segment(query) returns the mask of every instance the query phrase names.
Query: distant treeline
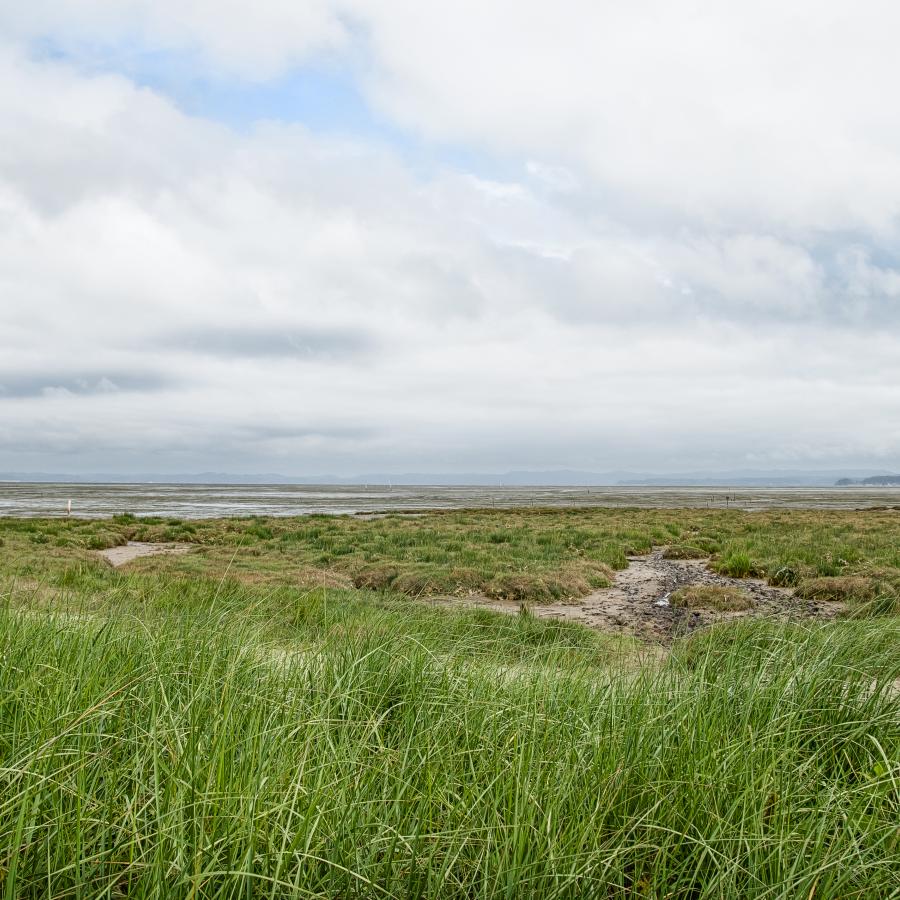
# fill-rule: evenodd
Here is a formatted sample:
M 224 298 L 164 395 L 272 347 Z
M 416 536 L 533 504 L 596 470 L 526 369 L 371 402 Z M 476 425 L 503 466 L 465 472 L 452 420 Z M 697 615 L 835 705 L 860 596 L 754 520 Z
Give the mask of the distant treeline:
M 872 476 L 861 479 L 840 478 L 836 483 L 837 486 L 859 485 L 880 486 L 900 486 L 900 475 L 884 475 Z

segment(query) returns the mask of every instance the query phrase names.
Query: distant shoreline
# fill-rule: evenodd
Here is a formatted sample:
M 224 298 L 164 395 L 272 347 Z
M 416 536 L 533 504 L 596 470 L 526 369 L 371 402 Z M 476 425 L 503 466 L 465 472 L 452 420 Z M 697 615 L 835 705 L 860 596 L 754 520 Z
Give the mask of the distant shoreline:
M 710 471 L 698 468 L 679 471 L 645 471 L 630 469 L 512 469 L 496 472 L 476 471 L 424 471 L 415 469 L 396 472 L 372 470 L 342 475 L 332 472 L 313 474 L 286 474 L 270 471 L 238 473 L 220 470 L 168 472 L 134 469 L 125 472 L 89 471 L 80 473 L 26 470 L 0 470 L 0 482 L 17 483 L 171 485 L 252 486 L 342 487 L 357 488 L 368 487 L 545 488 L 645 488 L 713 487 L 727 489 L 757 488 L 831 487 L 848 484 L 865 483 L 870 479 L 900 479 L 895 470 L 849 467 L 833 469 L 796 468 L 792 469 L 723 469 Z

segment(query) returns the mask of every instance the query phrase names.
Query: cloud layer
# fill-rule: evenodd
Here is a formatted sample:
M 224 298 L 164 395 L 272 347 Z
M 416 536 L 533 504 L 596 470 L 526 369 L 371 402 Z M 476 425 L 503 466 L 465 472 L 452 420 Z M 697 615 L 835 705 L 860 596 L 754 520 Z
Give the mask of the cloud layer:
M 900 14 L 888 3 L 707 4 L 642 2 L 621 7 L 567 0 L 556 3 L 259 2 L 252 17 L 203 0 L 121 1 L 31 3 L 0 12 L 0 469 L 335 472 L 576 467 L 657 469 L 867 465 L 900 469 L 900 119 L 891 114 L 891 85 L 900 81 L 900 61 L 891 45 Z M 144 72 L 161 55 L 191 78 L 215 81 L 222 92 L 250 82 L 263 86 L 310 67 L 351 78 L 383 131 L 313 128 L 287 114 L 237 130 L 210 114 L 188 113 Z

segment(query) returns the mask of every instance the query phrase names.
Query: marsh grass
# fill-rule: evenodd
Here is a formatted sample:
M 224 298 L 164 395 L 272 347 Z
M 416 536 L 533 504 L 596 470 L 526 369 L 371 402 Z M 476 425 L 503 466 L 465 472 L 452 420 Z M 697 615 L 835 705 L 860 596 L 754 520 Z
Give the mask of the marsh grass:
M 417 535 L 407 520 L 233 520 L 203 523 L 120 520 L 97 523 L 0 520 L 0 892 L 4 898 L 571 897 L 722 898 L 897 897 L 900 866 L 900 619 L 891 615 L 804 626 L 756 620 L 717 627 L 676 642 L 668 658 L 648 653 L 632 640 L 591 631 L 576 624 L 419 603 L 400 591 L 399 577 L 429 576 L 437 589 L 455 583 L 464 561 L 475 586 L 524 568 L 531 577 L 581 577 L 648 543 L 718 541 L 729 558 L 743 552 L 760 571 L 791 563 L 803 577 L 870 577 L 887 584 L 897 563 L 896 516 L 823 518 L 821 546 L 805 548 L 816 524 L 803 516 L 768 521 L 735 515 L 633 515 L 599 516 L 458 514 L 428 518 Z M 113 570 L 90 547 L 114 539 L 191 540 L 198 548 L 186 557 L 158 557 Z M 365 565 L 394 565 L 395 577 L 358 590 L 348 580 Z
M 670 547 L 669 554 L 709 555 L 712 569 L 736 577 L 755 575 L 792 588 L 811 578 L 855 576 L 876 577 L 886 590 L 900 592 L 900 510 L 743 512 L 715 510 L 637 510 L 582 509 L 441 511 L 414 518 L 395 515 L 369 521 L 347 516 L 321 516 L 184 521 L 135 518 L 127 515 L 108 520 L 50 519 L 0 519 L 0 537 L 8 546 L 0 556 L 0 573 L 39 578 L 77 561 L 96 563 L 94 550 L 131 540 L 190 542 L 197 550 L 185 556 L 134 561 L 132 571 L 216 577 L 227 568 L 233 577 L 254 583 L 314 587 L 326 584 L 395 591 L 412 597 L 477 593 L 532 602 L 578 598 L 609 582 L 627 563 L 627 556 L 649 552 L 655 546 Z

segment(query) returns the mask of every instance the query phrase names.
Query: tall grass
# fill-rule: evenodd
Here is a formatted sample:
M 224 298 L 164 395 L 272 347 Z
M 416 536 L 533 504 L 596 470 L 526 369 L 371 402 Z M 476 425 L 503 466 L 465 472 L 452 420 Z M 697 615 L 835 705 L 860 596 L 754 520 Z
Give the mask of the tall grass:
M 587 655 L 561 654 L 552 668 L 527 656 L 512 666 L 507 655 L 440 639 L 440 614 L 433 629 L 404 627 L 401 611 L 371 609 L 366 627 L 331 634 L 301 652 L 276 651 L 252 628 L 204 607 L 145 626 L 138 620 L 101 621 L 70 616 L 0 612 L 0 875 L 4 897 L 562 897 L 900 897 L 898 638 L 900 627 L 894 618 L 801 628 L 758 623 L 714 630 L 682 644 L 664 665 L 606 673 Z M 484 623 L 524 629 L 540 627 L 482 615 Z

